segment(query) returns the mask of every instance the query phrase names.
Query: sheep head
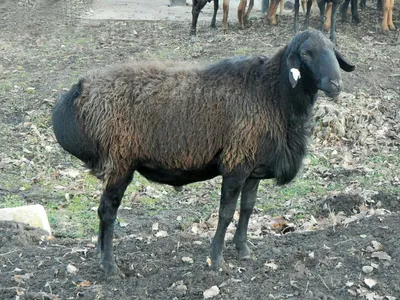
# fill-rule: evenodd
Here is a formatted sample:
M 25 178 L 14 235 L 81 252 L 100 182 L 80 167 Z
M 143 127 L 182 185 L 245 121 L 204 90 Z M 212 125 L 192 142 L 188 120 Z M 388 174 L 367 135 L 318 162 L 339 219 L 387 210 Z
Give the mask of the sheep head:
M 334 44 L 319 31 L 311 29 L 300 33 L 290 42 L 286 50 L 286 64 L 288 68 L 289 81 L 293 89 L 297 87 L 301 79 L 303 88 L 315 93 L 319 90 L 323 91 L 327 96 L 333 98 L 339 95 L 342 87 L 342 82 L 340 68 L 347 72 L 353 71 L 356 67 L 345 60 L 342 54 L 334 48 Z

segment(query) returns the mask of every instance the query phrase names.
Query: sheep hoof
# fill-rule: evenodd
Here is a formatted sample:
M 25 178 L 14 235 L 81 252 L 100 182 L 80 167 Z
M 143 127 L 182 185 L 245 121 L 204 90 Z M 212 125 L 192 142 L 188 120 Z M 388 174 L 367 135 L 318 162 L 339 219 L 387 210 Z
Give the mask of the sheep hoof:
M 343 14 L 341 18 L 341 22 L 345 23 L 349 23 L 350 21 L 350 19 L 348 15 L 347 14 Z
M 103 263 L 105 262 L 101 263 L 101 267 L 104 271 L 104 278 L 109 279 L 122 279 L 126 277 L 124 273 L 120 271 L 120 270 L 118 267 L 115 263 L 116 262 L 108 263 Z
M 181 192 L 183 190 L 183 186 L 174 186 L 175 191 L 177 192 Z
M 394 25 L 390 25 L 389 28 L 390 31 L 397 31 L 397 29 Z
M 353 24 L 357 24 L 361 23 L 361 21 L 359 17 L 360 16 L 353 16 L 352 18 L 352 22 Z
M 239 260 L 247 260 L 251 259 L 251 251 L 249 247 L 248 248 L 247 244 L 246 244 L 239 249 L 238 250 L 238 256 Z

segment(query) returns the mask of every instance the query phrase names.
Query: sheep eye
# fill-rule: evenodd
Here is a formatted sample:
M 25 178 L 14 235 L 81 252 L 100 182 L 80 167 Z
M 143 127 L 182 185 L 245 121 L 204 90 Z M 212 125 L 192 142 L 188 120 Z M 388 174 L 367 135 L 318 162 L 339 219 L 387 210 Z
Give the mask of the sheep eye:
M 309 57 L 312 55 L 308 52 L 310 51 L 303 51 L 301 54 L 302 57 Z

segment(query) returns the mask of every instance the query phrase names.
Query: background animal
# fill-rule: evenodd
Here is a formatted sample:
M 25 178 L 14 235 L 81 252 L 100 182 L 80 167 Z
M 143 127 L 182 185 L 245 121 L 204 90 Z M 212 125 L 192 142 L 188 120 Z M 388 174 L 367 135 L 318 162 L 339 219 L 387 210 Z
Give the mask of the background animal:
M 217 0 L 193 0 L 192 5 L 192 21 L 190 34 L 192 35 L 196 35 L 197 33 L 197 23 L 199 15 L 201 11 L 208 2 L 214 1 L 214 10 L 212 19 L 211 23 L 211 27 L 214 28 L 216 27 L 216 18 L 217 12 L 219 8 L 219 1 Z
M 55 136 L 64 149 L 84 162 L 103 183 L 104 189 L 98 210 L 100 222 L 98 244 L 101 255 L 101 264 L 107 277 L 120 274 L 113 255 L 113 225 L 125 190 L 137 171 L 149 180 L 174 186 L 180 186 L 222 175 L 221 195 L 218 224 L 211 248 L 212 267 L 218 270 L 224 263 L 222 254 L 226 230 L 232 219 L 238 199 L 241 193 L 240 216 L 234 240 L 240 259 L 250 258 L 250 250 L 247 244 L 247 230 L 249 219 L 255 204 L 258 186 L 261 179 L 275 178 L 277 184 L 282 185 L 291 182 L 300 169 L 303 158 L 306 153 L 309 122 L 319 89 L 330 97 L 336 97 L 342 89 L 340 68 L 348 72 L 353 71 L 355 67 L 347 62 L 330 41 L 319 31 L 309 30 L 299 34 L 286 46 L 269 59 L 264 56 L 237 57 L 226 59 L 201 69 L 183 69 L 158 63 L 136 63 L 119 65 L 90 72 L 61 97 L 55 106 L 52 117 Z

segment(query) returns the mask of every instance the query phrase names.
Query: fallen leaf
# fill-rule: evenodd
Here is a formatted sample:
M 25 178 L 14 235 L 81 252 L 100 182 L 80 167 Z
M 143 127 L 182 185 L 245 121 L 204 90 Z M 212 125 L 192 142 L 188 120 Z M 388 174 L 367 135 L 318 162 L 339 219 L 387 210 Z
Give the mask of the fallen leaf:
M 67 272 L 71 274 L 75 274 L 78 270 L 76 267 L 71 264 L 68 264 L 67 268 Z
M 186 263 L 192 264 L 194 262 L 192 258 L 190 257 L 182 257 L 182 261 Z
M 219 286 L 212 286 L 211 288 L 204 291 L 203 293 L 204 299 L 207 299 L 212 298 L 216 296 L 220 293 L 220 291 L 218 287 Z
M 158 237 L 167 237 L 168 235 L 167 231 L 160 231 L 156 233 L 155 236 Z
M 70 169 L 66 169 L 68 170 L 60 170 L 60 174 L 63 176 L 69 177 L 74 179 L 78 177 L 80 173 L 78 170 Z
M 30 279 L 33 275 L 33 273 L 27 273 L 25 274 L 17 274 L 13 276 L 14 281 L 18 282 L 19 283 L 24 283 L 24 280 Z
M 89 281 L 86 280 L 82 281 L 75 285 L 78 287 L 89 287 L 93 284 Z
M 274 262 L 270 261 L 272 262 L 266 262 L 264 265 L 269 268 L 273 270 L 276 270 L 278 268 L 278 264 L 277 266 Z
M 371 242 L 373 247 L 375 250 L 375 251 L 379 251 L 383 249 L 383 248 L 382 244 L 376 241 L 373 241 Z
M 211 258 L 209 257 L 207 257 L 206 262 L 209 267 L 211 267 L 212 263 Z
M 391 258 L 387 253 L 382 251 L 377 251 L 379 252 L 373 252 L 371 255 L 371 257 L 373 257 L 377 258 L 381 260 L 391 260 Z
M 379 267 L 379 265 L 374 263 L 371 263 L 371 267 L 375 268 L 376 269 L 380 268 Z
M 364 281 L 365 284 L 370 288 L 371 288 L 377 284 L 377 281 L 373 279 L 369 278 L 365 278 Z

